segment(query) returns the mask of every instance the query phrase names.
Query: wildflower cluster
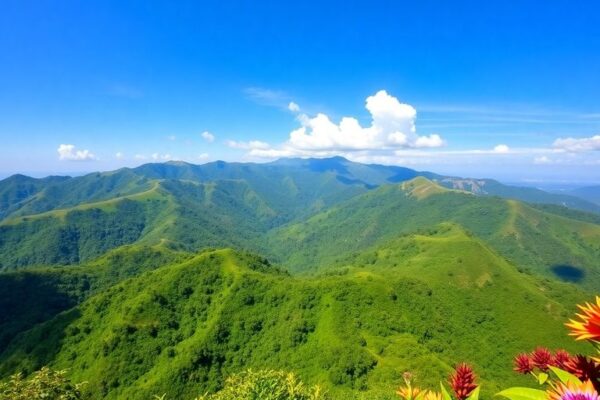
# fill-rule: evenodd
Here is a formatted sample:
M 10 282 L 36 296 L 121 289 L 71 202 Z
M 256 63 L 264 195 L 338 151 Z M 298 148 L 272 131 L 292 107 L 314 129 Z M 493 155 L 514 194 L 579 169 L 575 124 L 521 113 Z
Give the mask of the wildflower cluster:
M 535 375 L 540 385 L 546 385 L 546 390 L 523 388 L 511 388 L 503 391 L 498 394 L 512 400 L 517 400 L 525 398 L 532 400 L 600 400 L 600 366 L 597 355 L 600 351 L 600 297 L 596 297 L 596 302 L 578 306 L 581 311 L 575 319 L 571 319 L 566 325 L 571 329 L 570 335 L 574 336 L 576 340 L 588 340 L 596 349 L 597 353 L 595 357 L 589 357 L 581 354 L 573 355 L 564 350 L 559 350 L 552 352 L 546 348 L 539 347 L 530 353 L 523 353 L 516 356 L 514 360 L 514 370 L 519 373 Z
M 469 365 L 463 363 L 458 365 L 448 379 L 448 383 L 453 393 L 454 397 L 450 394 L 443 384 L 440 385 L 441 391 L 423 390 L 417 387 L 413 386 L 413 376 L 409 373 L 404 373 L 404 378 L 405 384 L 396 391 L 397 395 L 404 400 L 467 400 L 478 400 L 479 393 L 479 389 L 476 383 L 477 378 L 473 370 Z

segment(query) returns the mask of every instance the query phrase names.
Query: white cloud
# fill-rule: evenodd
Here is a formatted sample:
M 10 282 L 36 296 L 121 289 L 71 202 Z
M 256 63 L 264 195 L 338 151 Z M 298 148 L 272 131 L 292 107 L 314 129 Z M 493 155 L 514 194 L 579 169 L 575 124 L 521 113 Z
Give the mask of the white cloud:
M 300 108 L 298 104 L 292 101 L 288 103 L 288 110 L 292 112 L 299 112 L 300 110 Z
M 214 142 L 215 138 L 215 136 L 211 133 L 209 131 L 205 131 L 201 133 L 202 138 L 206 141 L 210 143 Z
M 136 154 L 134 157 L 134 159 L 139 160 L 145 160 L 148 158 L 144 155 L 140 154 Z
M 168 134 L 167 139 L 171 141 L 175 141 L 176 140 L 176 136 L 174 135 L 169 135 Z
M 415 148 L 435 148 L 444 146 L 445 143 L 441 137 L 437 134 L 433 134 L 428 136 L 422 136 L 418 137 L 415 143 Z
M 270 146 L 268 143 L 256 140 L 251 141 L 247 142 L 230 140 L 227 140 L 225 143 L 228 147 L 237 149 L 254 150 L 256 149 L 261 150 L 266 150 L 270 148 Z
M 254 152 L 254 155 L 264 154 L 277 155 L 315 155 L 328 152 L 375 150 L 401 148 L 436 148 L 445 145 L 444 140 L 437 134 L 426 136 L 417 135 L 415 126 L 416 114 L 415 108 L 408 104 L 402 103 L 382 89 L 374 95 L 366 98 L 366 108 L 371 116 L 370 126 L 363 127 L 355 117 L 344 117 L 337 123 L 332 122 L 326 114 L 318 113 L 314 118 L 302 113 L 297 117 L 302 126 L 291 132 L 288 140 L 280 149 L 260 148 L 264 152 Z
M 510 152 L 510 147 L 504 144 L 500 144 L 496 146 L 495 146 L 493 150 L 496 153 L 505 154 Z
M 600 135 L 595 135 L 595 136 L 584 138 L 560 138 L 555 140 L 553 144 L 554 148 L 562 150 L 569 152 L 579 152 L 596 151 L 600 151 Z
M 77 150 L 75 146 L 71 144 L 60 144 L 57 150 L 59 155 L 59 160 L 78 161 L 86 161 L 97 160 L 96 156 L 87 149 L 83 150 Z
M 122 152 L 118 152 L 115 154 L 115 158 L 119 160 L 122 160 L 124 158 L 124 154 Z
M 211 156 L 207 153 L 203 153 L 198 155 L 197 159 L 201 161 L 205 161 L 209 159 L 210 157 Z

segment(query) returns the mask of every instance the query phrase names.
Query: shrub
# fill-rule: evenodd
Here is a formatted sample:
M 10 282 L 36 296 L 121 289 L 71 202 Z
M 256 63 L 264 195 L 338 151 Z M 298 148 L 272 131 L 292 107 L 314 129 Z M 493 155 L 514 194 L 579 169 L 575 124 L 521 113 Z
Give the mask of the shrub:
M 80 388 L 84 384 L 73 384 L 70 380 L 65 377 L 67 371 L 54 371 L 44 366 L 42 369 L 36 372 L 29 379 L 24 379 L 22 374 L 16 374 L 10 377 L 9 381 L 0 383 L 0 400 L 77 400 L 82 399 Z
M 326 396 L 319 386 L 307 386 L 292 373 L 282 371 L 268 370 L 255 371 L 250 370 L 237 374 L 227 378 L 224 388 L 216 394 L 204 395 L 195 400 L 325 400 Z

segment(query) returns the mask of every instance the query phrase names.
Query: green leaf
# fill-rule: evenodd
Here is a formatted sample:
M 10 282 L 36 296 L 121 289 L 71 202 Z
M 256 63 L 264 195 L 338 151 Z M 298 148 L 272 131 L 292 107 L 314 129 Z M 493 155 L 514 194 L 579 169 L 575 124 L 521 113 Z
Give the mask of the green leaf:
M 542 372 L 538 374 L 537 379 L 539 384 L 542 385 L 546 382 L 548 378 L 548 374 Z
M 444 400 L 452 400 L 452 398 L 444 386 L 443 383 L 440 382 L 441 392 L 443 399 Z
M 466 400 L 478 400 L 479 398 L 480 387 L 479 386 L 475 388 L 472 393 L 468 396 Z
M 581 381 L 574 375 L 568 372 L 558 368 L 551 366 L 550 367 L 551 371 L 555 374 L 562 383 L 566 384 L 570 382 L 577 384 L 581 384 Z
M 496 394 L 496 396 L 502 396 L 507 398 L 511 400 L 545 400 L 547 396 L 546 397 L 546 392 L 538 389 L 525 388 L 521 387 L 515 387 L 506 389 Z

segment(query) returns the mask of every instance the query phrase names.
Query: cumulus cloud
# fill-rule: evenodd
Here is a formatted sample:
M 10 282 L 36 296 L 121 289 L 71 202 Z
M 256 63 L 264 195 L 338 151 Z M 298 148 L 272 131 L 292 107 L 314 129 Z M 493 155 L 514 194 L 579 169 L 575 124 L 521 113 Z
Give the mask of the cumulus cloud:
M 320 113 L 313 117 L 301 114 L 298 118 L 302 126 L 290 133 L 289 141 L 285 144 L 289 149 L 322 151 L 333 150 L 342 151 L 393 148 L 432 148 L 444 146 L 445 142 L 439 135 L 419 136 L 416 132 L 415 122 L 417 114 L 415 108 L 408 104 L 402 103 L 396 98 L 388 94 L 384 89 L 366 99 L 366 108 L 371 116 L 371 126 L 363 127 L 355 117 L 344 117 L 336 125 L 327 115 Z
M 198 155 L 197 159 L 201 161 L 205 161 L 209 159 L 210 157 L 211 156 L 207 153 L 202 153 Z
M 363 126 L 355 117 L 344 117 L 338 122 L 332 121 L 328 115 L 321 113 L 311 116 L 304 113 L 298 114 L 297 119 L 301 126 L 290 133 L 288 140 L 280 146 L 273 147 L 263 142 L 257 142 L 261 145 L 252 145 L 253 142 L 243 143 L 232 142 L 228 143 L 229 147 L 248 149 L 250 157 L 271 158 L 295 156 L 314 156 L 321 157 L 344 153 L 344 154 L 369 151 L 392 151 L 396 149 L 425 149 L 438 148 L 446 145 L 443 139 L 439 134 L 417 135 L 415 124 L 417 113 L 415 108 L 408 104 L 402 103 L 395 97 L 389 94 L 384 89 L 366 99 L 365 106 L 371 117 L 369 125 Z M 300 107 L 291 101 L 288 105 L 289 111 L 300 112 Z
M 209 131 L 205 131 L 201 133 L 202 138 L 206 141 L 210 143 L 214 142 L 215 138 L 215 136 L 211 133 Z
M 125 157 L 123 153 L 122 152 L 119 152 L 115 153 L 115 158 L 119 160 L 121 160 Z
M 569 152 L 579 152 L 596 151 L 600 151 L 600 135 L 595 135 L 595 136 L 584 138 L 572 138 L 574 137 L 562 138 L 556 139 L 553 144 L 553 148 Z
M 59 156 L 59 160 L 76 161 L 86 161 L 97 160 L 96 156 L 87 149 L 83 150 L 77 150 L 75 146 L 71 144 L 60 144 L 57 150 Z

